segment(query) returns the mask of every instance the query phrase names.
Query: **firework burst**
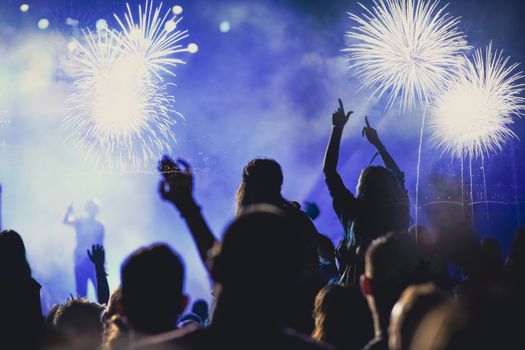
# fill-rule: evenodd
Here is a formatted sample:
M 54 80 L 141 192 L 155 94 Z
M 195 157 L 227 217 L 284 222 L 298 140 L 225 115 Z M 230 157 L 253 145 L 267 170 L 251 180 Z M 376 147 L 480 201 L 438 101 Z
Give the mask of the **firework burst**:
M 484 53 L 481 49 L 476 50 L 472 60 L 465 57 L 461 72 L 457 79 L 452 82 L 443 94 L 439 96 L 433 104 L 431 110 L 432 119 L 428 122 L 434 143 L 445 152 L 457 157 L 468 156 L 472 158 L 485 156 L 502 149 L 506 141 L 515 136 L 510 128 L 514 118 L 522 116 L 525 106 L 525 101 L 520 95 L 525 85 L 519 81 L 524 77 L 523 73 L 517 71 L 518 64 L 509 64 L 509 57 L 503 57 L 503 52 L 491 49 L 493 45 L 489 44 Z
M 182 117 L 174 108 L 175 99 L 167 92 L 168 83 L 165 82 L 164 76 L 174 76 L 173 69 L 176 65 L 186 63 L 174 55 L 184 52 L 196 52 L 196 44 L 191 44 L 184 48 L 180 42 L 188 36 L 187 31 L 175 30 L 182 18 L 176 18 L 170 8 L 162 14 L 162 4 L 153 8 L 153 1 L 146 1 L 144 9 L 139 5 L 138 21 L 135 20 L 128 4 L 124 21 L 115 16 L 120 26 L 119 30 L 103 29 L 96 32 L 85 30 L 80 40 L 76 40 L 70 45 L 71 55 L 71 73 L 74 83 L 74 89 L 67 102 L 68 112 L 64 120 L 64 126 L 68 133 L 67 140 L 73 144 L 73 148 L 87 160 L 94 161 L 99 166 L 115 170 L 135 170 L 147 166 L 158 159 L 163 153 L 171 151 L 171 145 L 175 140 L 173 129 L 177 116 Z
M 388 94 L 388 106 L 392 106 L 396 99 L 400 98 L 401 108 L 414 108 L 416 101 L 427 102 L 441 90 L 451 75 L 455 73 L 462 61 L 461 54 L 469 48 L 463 34 L 458 30 L 459 18 L 454 18 L 445 12 L 446 6 L 439 8 L 439 1 L 411 0 L 374 0 L 374 5 L 370 10 L 360 3 L 364 11 L 362 15 L 349 14 L 351 19 L 359 24 L 346 34 L 350 44 L 344 51 L 349 54 L 350 67 L 361 80 L 361 88 L 374 88 L 374 94 L 379 97 Z

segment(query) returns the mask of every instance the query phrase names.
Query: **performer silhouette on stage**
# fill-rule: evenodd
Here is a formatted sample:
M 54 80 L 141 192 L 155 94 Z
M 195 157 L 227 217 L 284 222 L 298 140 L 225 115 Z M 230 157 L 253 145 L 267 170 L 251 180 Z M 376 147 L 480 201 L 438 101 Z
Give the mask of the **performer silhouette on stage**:
M 96 291 L 96 273 L 95 268 L 88 256 L 87 252 L 94 244 L 103 245 L 104 235 L 104 226 L 98 221 L 96 217 L 99 212 L 99 205 L 97 199 L 91 199 L 86 202 L 85 207 L 88 217 L 83 217 L 75 218 L 73 214 L 73 203 L 69 206 L 63 221 L 64 224 L 74 226 L 76 233 L 76 247 L 74 253 L 75 269 L 76 291 L 79 296 L 87 297 L 87 284 L 90 279 Z

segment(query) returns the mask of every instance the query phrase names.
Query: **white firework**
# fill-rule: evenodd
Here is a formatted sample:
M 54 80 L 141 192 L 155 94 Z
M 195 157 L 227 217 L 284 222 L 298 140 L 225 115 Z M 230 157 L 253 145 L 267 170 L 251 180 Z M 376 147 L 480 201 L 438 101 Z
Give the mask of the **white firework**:
M 416 101 L 426 103 L 439 93 L 452 74 L 454 75 L 462 61 L 461 54 L 469 48 L 463 33 L 458 30 L 459 18 L 455 18 L 445 12 L 446 6 L 438 7 L 440 1 L 410 0 L 374 0 L 371 10 L 360 3 L 365 12 L 360 16 L 350 13 L 350 18 L 359 24 L 346 34 L 350 45 L 343 50 L 349 54 L 350 67 L 360 79 L 362 88 L 372 88 L 378 97 L 388 94 L 388 106 L 392 106 L 399 97 L 402 110 L 414 108 Z
M 196 44 L 191 44 L 183 48 L 179 42 L 187 37 L 187 31 L 175 31 L 173 25 L 180 22 L 181 18 L 170 17 L 171 10 L 167 10 L 161 17 L 162 4 L 154 9 L 153 2 L 146 1 L 144 12 L 139 5 L 139 21 L 135 22 L 129 6 L 125 19 L 127 26 L 115 16 L 121 27 L 120 30 L 101 29 L 95 33 L 85 29 L 81 40 L 76 40 L 70 45 L 71 55 L 71 74 L 74 84 L 74 89 L 68 100 L 68 112 L 64 120 L 64 126 L 75 149 L 88 160 L 94 160 L 98 166 L 116 170 L 135 170 L 149 165 L 160 157 L 162 153 L 171 151 L 171 145 L 175 140 L 173 129 L 177 116 L 183 117 L 174 110 L 175 99 L 167 92 L 167 84 L 162 76 L 168 75 L 173 76 L 172 69 L 178 64 L 184 63 L 183 59 L 173 56 L 182 52 L 195 52 Z
M 523 113 L 525 106 L 525 101 L 521 96 L 524 86 L 521 80 L 524 76 L 522 72 L 517 70 L 518 64 L 509 64 L 509 57 L 504 57 L 502 51 L 493 50 L 490 43 L 486 48 L 484 54 L 482 48 L 475 51 L 472 61 L 464 56 L 464 64 L 459 75 L 456 80 L 452 81 L 444 93 L 438 97 L 431 107 L 431 118 L 429 125 L 433 141 L 440 149 L 459 158 L 466 156 L 473 158 L 482 158 L 501 149 L 508 140 L 516 136 L 510 128 L 515 117 L 520 117 Z

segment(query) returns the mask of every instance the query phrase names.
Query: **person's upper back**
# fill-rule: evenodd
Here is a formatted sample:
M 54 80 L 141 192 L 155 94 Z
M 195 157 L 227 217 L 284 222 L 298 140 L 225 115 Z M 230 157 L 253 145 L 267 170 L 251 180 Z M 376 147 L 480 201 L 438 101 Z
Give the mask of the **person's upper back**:
M 195 331 L 179 337 L 176 331 L 168 333 L 160 337 L 151 338 L 150 341 L 144 341 L 139 346 L 131 349 L 135 350 L 196 350 L 229 349 L 233 350 L 237 349 L 264 350 L 328 350 L 332 348 L 325 344 L 317 343 L 312 339 L 303 335 L 290 330 L 260 333 L 258 332 L 246 332 L 244 328 L 241 330 L 234 327 L 228 330 L 218 329 L 211 327 Z

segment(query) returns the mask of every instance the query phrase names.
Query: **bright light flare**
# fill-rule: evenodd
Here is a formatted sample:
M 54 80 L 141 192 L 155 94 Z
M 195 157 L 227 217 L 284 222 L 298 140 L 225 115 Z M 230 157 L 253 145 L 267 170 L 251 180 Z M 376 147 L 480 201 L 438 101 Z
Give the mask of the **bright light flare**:
M 360 4 L 364 12 L 361 16 L 349 13 L 350 18 L 358 23 L 346 35 L 349 40 L 349 46 L 342 51 L 349 53 L 350 67 L 360 79 L 362 88 L 372 88 L 378 97 L 388 94 L 388 104 L 389 108 L 399 98 L 403 110 L 413 108 L 417 100 L 426 103 L 439 93 L 450 77 L 456 72 L 462 61 L 461 54 L 469 48 L 464 36 L 458 29 L 459 19 L 451 16 L 445 12 L 446 6 L 438 7 L 440 1 L 428 0 L 374 0 L 374 6 L 370 9 Z
M 524 77 L 523 73 L 516 71 L 518 64 L 509 64 L 509 57 L 504 58 L 502 51 L 493 50 L 491 43 L 484 52 L 480 49 L 476 50 L 472 60 L 464 58 L 464 65 L 458 78 L 451 83 L 444 93 L 437 98 L 431 109 L 431 118 L 429 125 L 434 143 L 445 152 L 449 153 L 458 158 L 465 156 L 482 158 L 490 154 L 501 150 L 506 141 L 516 136 L 510 128 L 513 123 L 513 118 L 522 116 L 525 105 L 525 101 L 520 95 L 523 90 L 524 86 L 520 81 Z

